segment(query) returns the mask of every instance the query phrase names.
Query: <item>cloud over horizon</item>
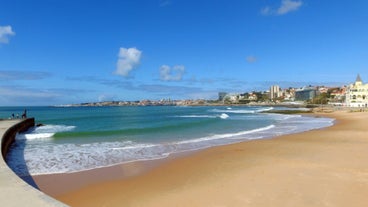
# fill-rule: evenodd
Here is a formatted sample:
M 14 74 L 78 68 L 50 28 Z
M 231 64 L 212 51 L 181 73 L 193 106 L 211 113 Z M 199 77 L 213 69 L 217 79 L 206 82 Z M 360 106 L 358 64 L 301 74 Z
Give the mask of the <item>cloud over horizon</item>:
M 269 6 L 264 7 L 261 11 L 261 14 L 266 16 L 269 15 L 283 15 L 297 10 L 303 5 L 303 1 L 283 0 L 281 1 L 281 5 L 276 9 L 272 8 Z
M 162 65 L 160 68 L 160 79 L 164 81 L 181 81 L 185 72 L 185 67 L 182 65 L 176 65 L 172 67 L 171 67 L 167 65 Z
M 52 76 L 52 74 L 47 72 L 37 71 L 24 71 L 16 70 L 12 71 L 8 70 L 0 70 L 0 80 L 3 81 L 9 81 L 28 80 L 39 80 L 44 79 L 48 77 Z
M 51 104 L 58 99 L 71 93 L 69 90 L 69 92 L 64 94 L 64 95 L 60 93 L 61 89 L 60 90 L 52 89 L 45 89 L 33 88 L 15 85 L 5 85 L 7 86 L 2 85 L 0 88 L 0 101 L 2 105 L 22 105 L 20 106 L 29 105 L 38 105 L 42 103 L 47 103 Z
M 117 64 L 117 68 L 116 69 L 115 74 L 125 77 L 127 77 L 132 70 L 139 65 L 142 52 L 143 51 L 141 51 L 134 47 L 132 48 L 123 48 L 121 47 L 119 51 Z
M 13 31 L 11 26 L 0 26 L 0 43 L 4 43 L 5 44 L 9 42 L 9 36 L 14 36 L 15 34 L 15 32 Z

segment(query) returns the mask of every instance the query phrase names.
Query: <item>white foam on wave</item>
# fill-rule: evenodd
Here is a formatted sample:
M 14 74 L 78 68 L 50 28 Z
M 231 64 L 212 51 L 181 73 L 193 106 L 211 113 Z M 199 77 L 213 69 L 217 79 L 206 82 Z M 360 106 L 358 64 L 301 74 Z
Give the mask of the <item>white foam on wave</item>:
M 225 113 L 221 113 L 223 114 L 215 115 L 185 115 L 177 116 L 175 117 L 186 118 L 218 118 L 225 119 L 230 118 L 228 117 L 230 116 Z
M 272 117 L 272 119 L 279 121 L 282 120 L 286 120 L 290 119 L 301 118 L 302 116 L 303 115 L 295 114 L 289 115 L 283 114 L 271 113 L 268 113 L 264 114 L 265 116 Z
M 176 151 L 174 145 L 168 145 L 144 143 L 140 143 L 129 141 L 116 141 L 114 142 L 100 142 L 84 144 L 68 143 L 54 145 L 46 144 L 31 148 L 17 149 L 12 150 L 9 152 L 8 161 L 11 168 L 15 170 L 18 175 L 25 175 L 29 174 L 34 175 L 60 173 L 68 173 L 81 171 L 124 163 L 142 160 L 161 159 Z M 23 157 L 28 158 L 23 161 Z M 25 161 L 27 165 L 23 165 Z
M 50 138 L 56 133 L 40 133 L 36 134 L 17 134 L 16 139 L 19 140 L 24 140 L 41 139 Z
M 12 150 L 8 160 L 12 168 L 16 170 L 19 175 L 25 175 L 29 173 L 33 175 L 76 172 L 80 171 L 109 166 L 141 160 L 151 160 L 164 158 L 174 153 L 196 150 L 212 146 L 221 145 L 232 142 L 230 138 L 238 136 L 242 136 L 270 129 L 275 126 L 272 125 L 262 128 L 234 133 L 212 135 L 196 139 L 181 141 L 176 141 L 164 143 L 141 143 L 130 141 L 100 142 L 80 144 L 75 143 L 53 144 L 43 144 L 36 147 L 27 147 L 23 149 Z M 22 153 L 27 158 L 25 167 L 21 165 L 22 160 L 16 160 L 23 158 Z
M 225 119 L 229 118 L 229 115 L 225 114 L 227 113 L 223 113 L 219 116 L 221 119 Z
M 210 110 L 210 112 L 221 113 L 228 113 L 243 114 L 248 114 L 255 113 L 255 110 L 239 109 L 240 110 L 228 109 L 214 109 Z
M 133 144 L 133 141 L 131 146 L 116 147 L 110 148 L 113 150 L 128 150 L 141 148 L 145 148 L 154 147 L 158 145 L 156 144 Z
M 243 114 L 251 114 L 258 113 L 266 111 L 269 111 L 275 109 L 272 107 L 266 107 L 268 108 L 250 109 L 235 109 L 231 108 L 223 109 L 213 109 L 209 110 L 212 112 L 221 113 L 226 113 Z
M 266 107 L 268 108 L 263 108 L 256 110 L 257 113 L 261 112 L 270 111 L 274 109 L 274 107 Z
M 233 133 L 221 134 L 213 135 L 196 139 L 187 140 L 178 142 L 178 144 L 196 143 L 201 142 L 212 140 L 221 139 L 238 137 L 244 135 L 250 134 L 267 130 L 269 130 L 275 127 L 275 125 L 270 125 L 268 126 L 251 130 L 249 130 Z
M 217 116 L 211 115 L 180 115 L 182 116 L 177 116 L 175 117 L 186 118 L 217 118 Z
M 43 125 L 45 126 L 36 127 L 35 131 L 38 132 L 55 132 L 53 133 L 61 132 L 70 131 L 76 128 L 76 126 L 57 125 Z
M 71 131 L 75 129 L 76 128 L 75 126 L 57 125 L 43 125 L 45 126 L 33 127 L 26 132 L 24 133 L 17 134 L 16 139 L 20 140 L 24 140 L 41 139 L 50 138 L 54 136 L 56 134 L 54 133 L 62 132 Z
M 7 156 L 8 162 L 17 173 L 21 175 L 29 172 L 31 175 L 75 172 L 114 165 L 142 160 L 151 160 L 164 158 L 174 153 L 195 150 L 247 140 L 268 138 L 280 135 L 300 132 L 329 126 L 333 124 L 333 119 L 298 116 L 292 115 L 285 119 L 281 119 L 282 115 L 277 115 L 281 118 L 274 118 L 275 122 L 267 126 L 254 129 L 230 133 L 218 134 L 214 134 L 202 137 L 185 140 L 158 143 L 148 142 L 137 142 L 130 140 L 106 142 L 83 143 L 85 144 L 71 143 L 56 144 L 46 142 L 42 144 L 36 144 L 33 146 L 22 148 L 11 150 L 9 156 Z M 71 130 L 73 127 L 63 126 L 62 128 Z M 21 165 L 22 162 L 26 162 L 26 166 Z M 49 127 L 55 129 L 59 127 Z

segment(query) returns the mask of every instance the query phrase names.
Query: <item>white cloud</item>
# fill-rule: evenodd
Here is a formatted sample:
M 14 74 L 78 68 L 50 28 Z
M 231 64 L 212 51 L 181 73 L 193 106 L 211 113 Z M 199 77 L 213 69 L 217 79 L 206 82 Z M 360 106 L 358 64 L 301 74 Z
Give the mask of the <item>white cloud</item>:
M 288 13 L 292 11 L 295 11 L 299 9 L 302 5 L 303 4 L 302 1 L 283 0 L 282 1 L 282 2 L 281 6 L 277 9 L 277 13 L 278 15 L 282 15 Z
M 185 67 L 182 65 L 176 65 L 172 67 L 171 67 L 167 65 L 162 65 L 160 68 L 160 79 L 164 81 L 178 81 L 182 80 L 182 78 L 185 72 Z
M 10 81 L 29 80 L 39 80 L 47 78 L 51 76 L 53 75 L 51 74 L 46 72 L 36 71 L 26 71 L 16 70 L 12 71 L 8 70 L 7 71 L 3 70 L 0 70 L 0 80 L 3 81 Z
M 270 8 L 272 7 L 267 6 L 262 9 L 261 10 L 261 14 L 264 15 L 283 15 L 293 11 L 299 10 L 298 9 L 302 6 L 303 2 L 302 1 L 292 0 L 282 0 L 281 3 L 281 5 L 276 9 Z
M 14 86 L 10 87 L 2 86 L 0 89 L 0 94 L 3 98 L 3 96 L 8 97 L 26 97 L 45 98 L 49 98 L 55 96 L 55 94 L 46 92 L 44 91 L 40 91 L 34 90 L 36 91 L 31 91 L 30 89 L 22 88 Z
M 115 73 L 122 76 L 127 77 L 132 70 L 138 65 L 139 65 L 142 52 L 139 50 L 135 48 L 120 48 L 118 56 L 117 67 Z
M 11 36 L 15 35 L 15 32 L 13 32 L 11 26 L 0 26 L 0 43 L 8 43 L 9 41 L 9 36 Z
M 272 10 L 268 5 L 267 7 L 266 7 L 261 10 L 261 14 L 264 15 L 271 15 L 273 11 Z

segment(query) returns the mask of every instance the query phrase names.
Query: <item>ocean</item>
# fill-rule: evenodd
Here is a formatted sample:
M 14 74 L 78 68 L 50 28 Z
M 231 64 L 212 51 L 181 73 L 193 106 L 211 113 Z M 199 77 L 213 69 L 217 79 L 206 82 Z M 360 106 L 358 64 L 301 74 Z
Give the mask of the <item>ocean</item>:
M 35 127 L 24 133 L 18 135 L 7 157 L 7 164 L 20 176 L 75 172 L 142 160 L 162 159 L 172 154 L 202 149 L 210 147 L 257 139 L 266 139 L 281 135 L 301 132 L 331 126 L 334 120 L 329 118 L 318 118 L 309 116 L 262 113 L 274 109 L 286 109 L 277 107 L 223 106 L 187 106 L 183 107 L 175 106 L 125 106 L 122 107 L 0 107 L 0 117 L 10 117 L 12 113 L 21 115 L 25 108 L 29 117 L 35 117 L 37 123 L 43 123 L 41 127 Z

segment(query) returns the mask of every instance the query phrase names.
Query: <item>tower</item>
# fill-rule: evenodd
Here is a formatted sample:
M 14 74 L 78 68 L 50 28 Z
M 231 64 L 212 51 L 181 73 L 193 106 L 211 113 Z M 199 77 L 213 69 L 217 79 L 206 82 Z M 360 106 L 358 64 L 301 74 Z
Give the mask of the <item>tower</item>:
M 356 80 L 354 81 L 356 82 L 349 85 L 346 95 L 346 105 L 349 107 L 363 107 L 367 108 L 368 106 L 368 84 L 363 84 L 362 80 L 359 74 L 358 73 Z
M 359 74 L 358 74 L 355 82 L 355 86 L 361 86 L 363 83 L 361 78 Z
M 280 87 L 277 85 L 273 85 L 275 86 L 271 86 L 270 91 L 270 98 L 271 100 L 276 98 L 280 97 Z

